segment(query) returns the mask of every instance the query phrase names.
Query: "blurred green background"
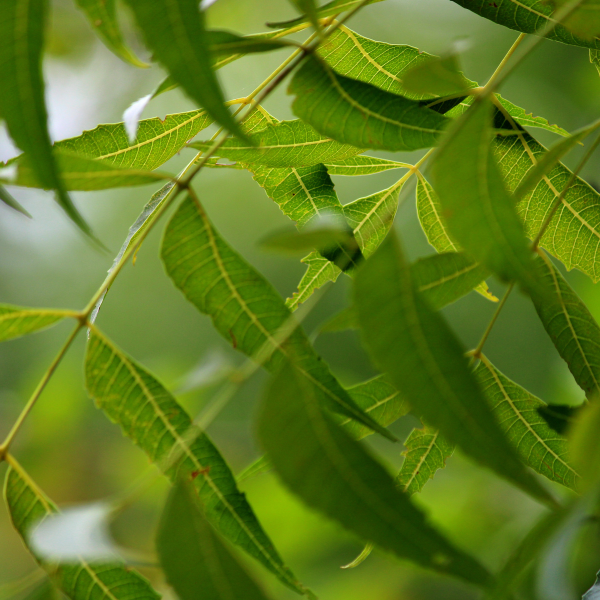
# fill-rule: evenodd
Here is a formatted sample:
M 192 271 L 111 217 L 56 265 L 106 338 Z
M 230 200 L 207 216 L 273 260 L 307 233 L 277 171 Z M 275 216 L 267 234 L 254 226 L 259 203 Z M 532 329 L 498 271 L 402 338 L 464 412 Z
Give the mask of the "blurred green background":
M 0 205 L 0 302 L 27 306 L 82 308 L 99 286 L 130 226 L 155 189 L 148 187 L 72 195 L 110 254 L 97 251 L 77 232 L 46 192 L 14 188 L 11 192 L 35 217 L 31 221 Z M 83 338 L 72 348 L 13 446 L 15 455 L 51 498 L 63 505 L 95 501 L 127 489 L 149 467 L 147 460 L 87 398 L 82 379 Z M 166 278 L 157 254 L 162 227 L 158 226 L 139 251 L 135 266 L 127 265 L 110 292 L 97 323 L 114 341 L 158 376 L 195 416 L 210 401 L 219 385 L 187 390 L 187 384 L 204 364 L 240 365 L 243 359 L 212 329 L 209 319 L 196 312 Z M 363 548 L 360 541 L 300 504 L 269 473 L 247 481 L 242 486 L 269 534 L 299 578 L 324 600 L 384 600 L 467 599 L 479 597 L 471 588 L 376 552 L 356 570 L 340 570 Z M 45 65 L 51 134 L 55 140 L 73 136 L 100 123 L 117 122 L 131 102 L 151 91 L 164 75 L 158 67 L 138 71 L 115 58 L 95 37 L 83 16 L 68 1 L 54 1 Z M 446 534 L 495 570 L 543 510 L 522 493 L 456 454 L 415 499 Z M 467 77 L 485 83 L 518 34 L 484 20 L 448 0 L 388 0 L 366 8 L 348 25 L 363 35 L 391 43 L 412 45 L 431 53 L 446 53 L 459 39 L 469 42 L 461 60 Z M 206 209 L 223 236 L 272 282 L 285 297 L 291 295 L 304 270 L 297 260 L 263 253 L 257 241 L 289 223 L 247 172 L 206 170 L 194 182 Z M 527 110 L 571 131 L 599 117 L 600 78 L 583 49 L 546 41 L 505 83 L 502 94 Z M 547 337 L 528 299 L 514 293 L 486 345 L 486 354 L 507 375 L 549 403 L 579 403 L 584 398 Z M 0 345 L 0 439 L 5 435 L 69 331 L 70 324 L 62 324 L 52 330 Z M 207 429 L 236 473 L 260 455 L 253 434 L 253 418 L 266 378 L 261 372 L 244 384 Z M 286 0 L 219 0 L 209 11 L 210 24 L 246 33 L 264 31 L 264 22 L 294 16 Z M 167 486 L 159 477 L 151 489 L 113 525 L 118 541 L 145 554 L 152 551 L 153 532 Z M 355 332 L 319 335 L 315 345 L 345 385 L 355 383 L 375 374 Z M 283 52 L 241 59 L 218 72 L 230 98 L 245 96 L 286 57 Z M 9 522 L 4 506 L 0 507 L 0 599 L 7 589 L 1 585 L 29 574 L 36 567 Z M 466 346 L 474 347 L 496 307 L 473 292 L 444 312 Z M 396 225 L 412 258 L 432 253 L 415 217 L 414 181 L 403 190 Z M 403 173 L 391 172 L 363 178 L 334 178 L 341 201 L 346 203 L 389 186 Z M 350 279 L 342 277 L 304 321 L 309 332 L 347 304 Z M 589 533 L 577 565 L 577 583 L 582 591 L 590 586 L 600 563 L 600 549 L 595 532 Z M 145 118 L 193 109 L 191 102 L 175 90 L 154 100 L 143 113 Z M 600 292 L 585 276 L 574 272 L 567 277 L 596 316 L 600 317 Z M 392 473 L 402 464 L 402 447 L 369 437 Z M 250 568 L 275 599 L 296 598 L 254 563 Z M 292 117 L 284 86 L 265 105 L 279 119 Z M 140 56 L 148 58 L 126 13 L 122 16 L 127 39 Z M 4 129 L 0 129 L 0 161 L 17 153 Z M 175 174 L 193 155 L 186 149 L 163 168 Z M 584 177 L 593 184 L 600 184 L 598 155 L 585 168 Z M 392 426 L 403 437 L 419 422 L 410 415 Z M 156 568 L 141 569 L 164 594 L 169 593 Z M 399 160 L 415 162 L 421 154 L 396 154 Z M 549 144 L 554 136 L 535 130 L 537 139 Z M 503 287 L 492 280 L 491 289 L 500 296 Z M 571 166 L 576 161 L 580 148 L 565 161 Z

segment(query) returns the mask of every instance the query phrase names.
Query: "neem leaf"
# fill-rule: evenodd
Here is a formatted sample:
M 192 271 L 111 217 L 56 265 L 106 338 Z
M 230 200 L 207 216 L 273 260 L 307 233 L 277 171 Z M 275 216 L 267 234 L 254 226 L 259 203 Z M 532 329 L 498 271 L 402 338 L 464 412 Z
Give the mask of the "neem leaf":
M 576 9 L 566 18 L 562 22 L 563 25 L 577 36 L 592 43 L 598 43 L 598 36 L 600 36 L 600 21 L 599 6 L 597 0 L 583 0 L 578 5 Z M 567 7 L 570 0 L 551 0 L 551 4 L 558 10 L 562 7 Z
M 325 164 L 330 175 L 355 176 L 360 176 L 374 174 L 392 169 L 405 168 L 411 168 L 408 164 L 365 155 L 361 155 L 341 160 L 329 161 Z
M 576 406 L 553 404 L 551 405 L 542 405 L 537 408 L 538 412 L 543 418 L 551 429 L 562 435 L 566 434 L 572 423 L 576 422 L 576 417 L 585 404 Z
M 22 213 L 24 215 L 31 218 L 31 216 L 12 196 L 4 187 L 0 185 L 0 201 L 18 212 Z
M 149 66 L 147 64 L 139 60 L 125 44 L 120 29 L 116 14 L 116 5 L 115 0 L 76 0 L 76 3 L 86 15 L 92 27 L 110 50 L 126 62 L 130 63 L 134 66 L 144 68 Z
M 290 588 L 303 593 L 303 588 L 283 562 L 242 493 L 238 490 L 231 470 L 207 435 L 192 424 L 190 417 L 169 392 L 147 371 L 119 350 L 96 329 L 92 327 L 87 347 L 85 365 L 86 387 L 90 396 L 112 421 L 120 425 L 124 434 L 143 450 L 171 481 L 186 477 L 193 481 L 206 509 L 207 516 L 224 535 L 260 562 Z
M 420 106 L 418 102 L 380 89 L 370 84 L 339 75 L 324 61 L 314 56 L 309 56 L 294 76 L 288 91 L 296 96 L 292 106 L 294 113 L 322 134 L 345 144 L 350 144 L 359 148 L 370 148 L 394 151 L 419 149 L 436 145 L 439 135 L 449 122 L 447 118 L 436 112 Z
M 219 236 L 197 199 L 187 196 L 167 226 L 163 240 L 161 256 L 167 272 L 175 284 L 199 311 L 210 316 L 217 330 L 239 350 L 264 365 L 267 370 L 276 371 L 282 362 L 291 356 L 298 357 L 295 367 L 317 390 L 323 402 L 334 411 L 356 419 L 389 438 L 393 436 L 360 410 L 333 376 L 326 365 L 314 351 L 303 331 L 291 319 L 291 313 L 272 286 Z
M 95 562 L 91 564 L 82 559 L 66 564 L 46 563 L 34 554 L 37 561 L 49 574 L 54 585 L 73 600 L 157 600 L 161 597 L 152 587 L 148 581 L 133 569 L 118 562 Z M 29 536 L 37 524 L 49 515 L 54 514 L 57 510 L 54 504 L 48 499 L 12 456 L 9 461 L 10 467 L 6 475 L 4 493 L 12 522 L 25 543 L 29 545 Z
M 166 578 L 181 600 L 197 600 L 200 596 L 204 600 L 233 600 L 237 598 L 252 600 L 263 600 L 267 598 L 212 528 L 204 514 L 198 497 L 193 487 L 182 481 L 178 481 L 169 495 L 160 521 L 156 544 L 158 553 Z
M 0 304 L 0 342 L 12 339 L 47 328 L 57 323 L 67 317 L 76 317 L 77 313 L 66 310 L 46 309 L 26 308 L 10 305 Z
M 449 442 L 458 446 L 469 456 L 520 487 L 541 501 L 552 502 L 551 496 L 525 467 L 509 443 L 488 406 L 476 381 L 467 366 L 464 350 L 441 315 L 430 308 L 415 288 L 409 267 L 405 261 L 398 242 L 394 236 L 389 236 L 380 248 L 358 271 L 355 278 L 354 301 L 357 306 L 362 337 L 377 366 L 389 375 L 391 381 L 419 415 L 431 426 L 437 428 Z
M 481 586 L 490 584 L 490 574 L 474 559 L 455 547 L 427 523 L 423 514 L 397 488 L 393 479 L 364 446 L 354 440 L 322 412 L 313 388 L 287 364 L 271 383 L 263 404 L 258 424 L 259 438 L 278 474 L 287 487 L 311 507 L 319 511 L 361 537 L 399 556 L 429 568 L 458 577 Z
M 406 89 L 416 94 L 426 94 L 442 96 L 465 92 L 471 88 L 472 84 L 467 80 L 459 69 L 459 64 L 456 55 L 450 53 L 449 55 L 428 60 L 408 70 L 403 76 L 403 84 Z
M 78 212 L 65 190 L 52 152 L 50 139 L 47 129 L 47 115 L 44 97 L 44 85 L 41 67 L 47 9 L 47 0 L 6 0 L 3 4 L 0 13 L 0 84 L 2 90 L 0 97 L 0 113 L 6 122 L 10 135 L 18 147 L 30 156 L 37 178 L 45 188 L 56 190 L 57 201 L 73 221 L 85 232 L 91 234 L 90 229 Z

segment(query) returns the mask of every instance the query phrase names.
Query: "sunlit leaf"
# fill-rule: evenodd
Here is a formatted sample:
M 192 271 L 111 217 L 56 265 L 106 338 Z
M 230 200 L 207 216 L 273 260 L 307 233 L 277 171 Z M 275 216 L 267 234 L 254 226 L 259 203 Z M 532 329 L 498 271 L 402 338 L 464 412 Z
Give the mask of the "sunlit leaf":
M 540 253 L 539 270 L 547 282 L 546 288 L 552 291 L 541 296 L 534 292 L 531 297 L 540 319 L 558 352 L 567 364 L 575 380 L 590 399 L 600 393 L 600 327 L 584 303 L 574 291 L 544 253 Z
M 78 212 L 65 190 L 51 148 L 51 144 L 47 128 L 47 115 L 44 97 L 44 85 L 41 66 L 47 8 L 47 0 L 6 0 L 3 4 L 0 13 L 0 76 L 0 113 L 6 122 L 10 134 L 16 145 L 30 156 L 37 178 L 45 188 L 56 190 L 57 201 L 73 221 L 86 233 L 90 233 L 90 229 Z
M 0 202 L 2 202 L 16 211 L 21 213 L 26 216 L 31 218 L 31 216 L 12 196 L 4 187 L 0 185 Z
M 208 219 L 201 204 L 188 195 L 166 228 L 161 254 L 167 272 L 175 284 L 199 311 L 210 316 L 216 329 L 240 351 L 261 363 L 269 370 L 276 370 L 286 357 L 295 356 L 300 358 L 295 365 L 299 373 L 317 389 L 322 401 L 335 411 L 358 420 L 390 438 L 389 433 L 361 411 L 333 376 L 326 365 L 313 350 L 304 333 L 291 319 L 291 313 L 279 295 L 269 283 L 222 239 Z
M 544 502 L 552 501 L 549 494 L 525 467 L 506 439 L 467 364 L 463 349 L 441 315 L 430 308 L 415 288 L 410 271 L 395 237 L 389 236 L 378 251 L 359 270 L 355 278 L 354 300 L 358 310 L 362 337 L 376 364 L 382 371 L 387 372 L 392 382 L 410 404 L 412 409 L 431 426 L 437 428 L 449 442 L 458 446 L 468 455 Z
M 204 515 L 197 496 L 193 487 L 180 481 L 175 486 L 169 496 L 161 518 L 157 536 L 157 551 L 168 583 L 172 586 L 180 600 L 229 600 L 235 598 L 242 598 L 250 600 L 265 600 L 265 595 L 214 531 Z
M 486 586 L 490 580 L 489 574 L 477 561 L 456 548 L 426 522 L 424 515 L 397 488 L 392 478 L 364 447 L 353 439 L 322 412 L 312 387 L 290 366 L 282 370 L 269 386 L 259 419 L 259 437 L 275 469 L 285 484 L 307 504 L 361 537 L 401 557 L 435 570 L 459 577 L 476 584 Z
M 494 367 L 484 355 L 476 371 L 476 376 L 498 422 L 508 438 L 519 454 L 523 462 L 542 475 L 574 490 L 579 477 L 569 462 L 566 438 L 562 437 L 549 427 L 537 410 L 546 404 L 509 379 Z
M 410 166 L 404 163 L 363 155 L 342 160 L 328 161 L 325 166 L 330 175 L 355 176 L 359 176 L 373 174 L 393 169 L 404 168 L 409 168 Z
M 143 450 L 156 465 L 174 482 L 180 476 L 192 480 L 205 506 L 207 515 L 223 535 L 242 548 L 277 576 L 284 584 L 298 591 L 303 590 L 289 569 L 284 564 L 242 493 L 238 490 L 231 470 L 207 435 L 193 425 L 189 416 L 170 393 L 149 373 L 119 350 L 94 328 L 88 342 L 85 365 L 86 386 L 89 394 L 112 421 L 120 425 L 124 434 Z
M 497 0 L 493 2 L 485 2 L 475 3 L 470 0 L 452 0 L 458 4 L 496 23 L 524 33 L 534 33 L 542 29 L 546 25 L 555 23 L 553 18 L 554 8 L 551 2 L 544 3 L 537 0 Z M 587 40 L 574 34 L 563 25 L 558 24 L 546 35 L 550 39 L 565 43 L 592 48 L 600 48 L 600 43 L 598 39 Z
M 115 0 L 76 0 L 76 3 L 86 15 L 91 25 L 97 34 L 103 41 L 110 50 L 125 61 L 137 67 L 147 67 L 148 65 L 137 58 L 129 48 L 125 44 L 119 26 L 116 14 L 116 7 Z
M 0 341 L 4 341 L 12 339 L 47 328 L 57 323 L 67 317 L 75 317 L 76 313 L 72 311 L 47 309 L 26 308 L 12 305 L 0 304 Z
M 310 55 L 293 77 L 289 90 L 295 97 L 292 106 L 294 113 L 312 126 L 323 135 L 331 137 L 341 143 L 350 144 L 359 148 L 371 148 L 390 151 L 411 150 L 433 146 L 437 143 L 440 133 L 449 122 L 447 118 L 436 112 L 420 106 L 418 102 L 383 90 L 370 84 L 339 75 L 324 61 Z
M 67 564 L 46 563 L 36 557 L 41 566 L 48 571 L 55 586 L 73 600 L 157 600 L 161 597 L 153 589 L 148 581 L 131 568 L 117 562 L 102 562 L 90 564 L 83 559 Z M 56 508 L 12 457 L 10 461 L 11 467 L 7 473 L 4 493 L 13 525 L 27 544 L 33 528 L 43 519 L 56 512 Z

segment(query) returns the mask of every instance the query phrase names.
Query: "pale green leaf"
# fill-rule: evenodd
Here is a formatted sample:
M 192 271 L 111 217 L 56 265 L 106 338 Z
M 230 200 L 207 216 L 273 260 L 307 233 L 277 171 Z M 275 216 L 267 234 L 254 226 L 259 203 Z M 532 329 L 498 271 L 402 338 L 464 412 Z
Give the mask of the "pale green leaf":
M 542 475 L 574 490 L 579 477 L 569 462 L 567 440 L 549 427 L 537 410 L 546 404 L 509 379 L 494 367 L 483 354 L 480 363 L 475 373 L 485 396 L 500 426 L 513 446 L 517 451 L 523 462 Z
M 117 562 L 100 562 L 88 563 L 82 558 L 77 562 L 69 564 L 48 564 L 36 557 L 37 561 L 49 574 L 54 585 L 72 600 L 157 600 L 161 597 L 153 589 L 148 581 L 131 568 Z M 13 525 L 27 544 L 33 528 L 43 519 L 56 512 L 56 507 L 42 492 L 15 460 L 11 457 L 10 462 L 11 466 L 7 472 L 4 493 Z
M 441 214 L 441 208 L 438 196 L 429 183 L 423 176 L 419 174 L 416 190 L 417 207 L 417 211 L 420 223 L 430 245 L 439 253 L 454 252 L 458 252 L 460 249 L 459 245 L 452 239 L 448 230 L 447 225 Z M 485 281 L 483 281 L 475 286 L 476 291 L 486 298 L 492 301 L 498 300 L 490 291 Z
M 337 332 L 352 329 L 359 329 L 358 319 L 355 308 L 352 306 L 348 306 L 337 313 L 329 319 L 320 327 L 320 333 Z
M 497 0 L 493 2 L 479 2 L 475 3 L 471 0 L 451 0 L 462 6 L 496 23 L 515 30 L 526 33 L 534 33 L 542 29 L 547 25 L 556 23 L 552 16 L 555 11 L 551 2 L 541 2 L 537 0 Z M 596 39 L 587 40 L 574 34 L 563 25 L 558 24 L 546 35 L 550 39 L 568 44 L 592 48 L 600 48 L 600 40 Z
M 189 416 L 170 393 L 149 373 L 109 342 L 97 329 L 93 328 L 88 341 L 85 364 L 86 388 L 98 407 L 102 409 L 112 421 L 120 425 L 124 434 L 140 447 L 166 476 L 174 482 L 179 476 L 191 478 L 206 508 L 207 515 L 224 536 L 253 556 L 290 588 L 302 591 L 302 587 L 284 564 L 242 493 L 238 490 L 230 468 L 206 434 L 193 425 Z
M 482 102 L 470 109 L 455 122 L 442 143 L 432 166 L 432 172 L 435 188 L 439 196 L 442 212 L 451 234 L 469 254 L 505 280 L 517 280 L 528 290 L 539 286 L 538 281 L 533 275 L 533 257 L 511 197 L 504 186 L 499 169 L 491 150 L 492 136 L 490 119 L 492 107 L 490 103 Z
M 418 102 L 383 90 L 370 84 L 339 75 L 324 61 L 314 56 L 309 56 L 294 76 L 288 91 L 295 96 L 292 106 L 294 113 L 312 126 L 323 135 L 331 137 L 341 143 L 350 144 L 359 148 L 370 148 L 394 151 L 406 151 L 433 146 L 437 143 L 440 133 L 450 121 L 439 113 L 420 106 Z
M 505 437 L 484 398 L 476 381 L 467 366 L 464 350 L 441 315 L 433 311 L 415 288 L 410 271 L 395 237 L 389 236 L 378 251 L 359 270 L 355 278 L 354 302 L 357 306 L 363 339 L 377 366 L 389 375 L 391 381 L 419 415 L 431 426 L 437 428 L 449 442 L 458 446 L 469 456 L 544 502 L 552 502 L 551 496 L 525 467 Z
M 65 190 L 51 148 L 51 144 L 47 128 L 47 115 L 44 97 L 44 86 L 41 65 L 48 0 L 5 0 L 0 11 L 0 86 L 2 90 L 0 94 L 0 113 L 6 122 L 10 134 L 16 145 L 30 156 L 37 178 L 45 188 L 56 190 L 57 201 L 73 221 L 85 232 L 90 234 L 90 229 L 78 212 Z
M 198 201 L 188 195 L 167 226 L 163 240 L 161 254 L 167 273 L 176 285 L 199 311 L 210 316 L 216 329 L 240 351 L 264 365 L 267 370 L 277 370 L 285 357 L 299 357 L 295 367 L 318 391 L 321 398 L 332 410 L 356 419 L 373 428 L 387 437 L 394 437 L 361 411 L 333 376 L 326 365 L 313 350 L 305 334 L 293 321 L 289 310 L 279 295 L 269 283 L 219 236 Z
M 16 211 L 21 213 L 26 216 L 31 218 L 31 216 L 12 196 L 4 187 L 0 185 L 0 202 L 2 202 Z
M 325 166 L 330 175 L 355 176 L 374 174 L 392 169 L 404 168 L 407 169 L 412 166 L 404 163 L 363 155 L 361 155 L 342 160 L 328 161 Z
M 539 317 L 557 350 L 568 366 L 575 380 L 590 399 L 600 394 L 600 327 L 584 303 L 566 281 L 544 253 L 540 253 L 540 257 L 538 269 L 547 282 L 546 288 L 551 291 L 541 296 L 533 292 L 531 297 Z
M 353 146 L 339 143 L 318 133 L 313 127 L 300 120 L 293 120 L 266 124 L 263 129 L 249 136 L 253 146 L 241 140 L 234 138 L 228 139 L 219 149 L 216 154 L 234 161 L 255 165 L 262 165 L 270 167 L 302 167 L 311 166 L 334 160 L 341 160 L 355 155 L 363 151 Z M 212 143 L 206 141 L 192 142 L 189 147 L 204 151 L 208 149 Z
M 429 479 L 433 478 L 437 470 L 444 468 L 447 460 L 453 453 L 455 447 L 450 444 L 434 429 L 425 426 L 421 429 L 414 429 L 404 443 L 406 449 L 403 453 L 405 457 L 396 480 L 400 488 L 409 495 L 420 492 Z
M 149 66 L 137 58 L 133 53 L 125 44 L 123 40 L 116 14 L 116 5 L 115 0 L 76 0 L 76 3 L 86 15 L 91 25 L 97 34 L 103 41 L 109 49 L 122 59 L 134 66 L 143 68 Z
M 213 69 L 209 35 L 205 27 L 205 17 L 196 0 L 126 0 L 134 15 L 142 31 L 147 45 L 151 49 L 156 60 L 162 63 L 173 79 L 179 84 L 189 97 L 203 107 L 214 120 L 231 132 L 244 137 L 232 115 L 225 106 L 223 94 Z
M 67 317 L 77 317 L 74 311 L 46 309 L 26 308 L 4 304 L 0 304 L 0 341 L 6 341 L 12 339 L 47 328 L 57 323 Z
M 466 92 L 472 87 L 472 83 L 466 79 L 460 70 L 456 54 L 449 55 L 428 60 L 408 70 L 403 76 L 403 87 L 414 94 L 443 96 Z
M 266 597 L 236 558 L 220 539 L 207 520 L 200 505 L 199 499 L 193 487 L 180 480 L 172 490 L 167 500 L 158 529 L 156 546 L 160 561 L 168 583 L 172 586 L 180 600 L 231 600 L 242 598 L 249 600 L 265 600 Z
M 441 572 L 459 577 L 478 585 L 487 586 L 491 580 L 489 574 L 476 560 L 459 550 L 428 524 L 424 515 L 397 488 L 392 478 L 364 447 L 353 439 L 322 412 L 313 388 L 288 365 L 275 378 L 268 389 L 259 419 L 259 437 L 274 467 L 286 486 L 308 505 L 334 520 L 363 539 L 370 541 L 400 557 Z

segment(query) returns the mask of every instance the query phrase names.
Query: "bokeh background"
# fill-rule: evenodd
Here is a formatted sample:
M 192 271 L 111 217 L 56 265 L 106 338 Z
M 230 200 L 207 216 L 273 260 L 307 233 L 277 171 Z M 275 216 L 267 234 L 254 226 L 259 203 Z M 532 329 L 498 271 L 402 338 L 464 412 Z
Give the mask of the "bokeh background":
M 110 254 L 96 250 L 75 229 L 46 192 L 15 188 L 10 190 L 35 218 L 30 221 L 0 204 L 0 302 L 27 306 L 82 308 L 99 286 L 129 227 L 155 189 L 146 187 L 72 195 Z M 139 252 L 135 266 L 127 265 L 108 295 L 98 324 L 116 343 L 156 374 L 195 416 L 208 405 L 220 386 L 210 378 L 243 361 L 171 284 L 157 256 L 163 223 L 152 233 Z M 82 366 L 84 339 L 77 340 L 15 442 L 14 454 L 51 498 L 63 506 L 101 500 L 128 489 L 140 474 L 151 470 L 146 459 L 92 403 L 83 389 Z M 247 481 L 242 486 L 275 544 L 301 580 L 324 600 L 467 600 L 478 597 L 473 589 L 376 552 L 356 570 L 341 570 L 362 548 L 361 541 L 302 505 L 285 490 L 271 473 Z M 119 61 L 96 39 L 84 17 L 66 0 L 54 0 L 45 64 L 51 135 L 56 140 L 76 135 L 101 123 L 118 122 L 130 103 L 151 91 L 164 75 L 158 67 L 139 71 Z M 456 453 L 416 499 L 440 530 L 496 570 L 544 509 L 520 492 Z M 365 8 L 349 25 L 363 35 L 391 43 L 412 45 L 431 53 L 446 53 L 458 41 L 467 41 L 461 60 L 467 77 L 484 83 L 518 34 L 466 11 L 449 0 L 388 0 Z M 264 253 L 257 244 L 263 236 L 288 225 L 288 221 L 246 171 L 204 170 L 194 185 L 221 234 L 274 284 L 283 296 L 290 296 L 304 271 L 297 259 Z M 545 41 L 505 83 L 502 94 L 527 110 L 571 131 L 599 117 L 600 77 L 583 49 Z M 486 346 L 487 355 L 504 373 L 549 403 L 580 403 L 583 397 L 546 335 L 529 300 L 513 293 Z M 5 435 L 69 331 L 70 323 L 0 346 L 0 439 Z M 253 433 L 253 419 L 267 378 L 260 372 L 240 388 L 207 429 L 236 473 L 260 455 Z M 114 536 L 150 564 L 141 569 L 163 593 L 169 593 L 157 570 L 151 566 L 154 529 L 166 491 L 166 483 L 160 478 L 113 525 Z M 293 17 L 291 5 L 284 0 L 220 0 L 208 10 L 211 25 L 248 33 L 264 31 L 266 21 Z M 314 343 L 344 384 L 357 383 L 375 374 L 355 332 L 320 334 Z M 4 506 L 0 506 L 0 598 L 9 596 L 7 585 L 35 571 L 35 565 L 11 526 Z M 241 59 L 218 72 L 229 98 L 245 96 L 286 57 L 280 52 Z M 475 346 L 496 306 L 473 293 L 443 311 L 466 346 Z M 404 189 L 395 225 L 411 258 L 432 254 L 415 217 L 414 181 Z M 392 185 L 402 171 L 360 178 L 334 178 L 341 201 L 346 203 Z M 305 324 L 310 333 L 348 303 L 350 279 L 342 276 L 307 317 Z M 577 584 L 582 591 L 591 585 L 600 560 L 597 532 L 590 526 L 575 561 Z M 143 114 L 147 118 L 196 108 L 175 90 L 152 101 Z M 595 315 L 600 318 L 600 290 L 579 272 L 567 277 Z M 369 438 L 392 473 L 402 464 L 402 446 Z M 296 597 L 255 564 L 248 565 L 274 599 Z M 291 118 L 290 102 L 283 85 L 265 104 L 277 118 Z M 125 10 L 122 21 L 128 43 L 144 58 L 149 58 Z M 600 184 L 599 155 L 585 167 L 584 176 L 593 184 Z M 0 161 L 18 153 L 0 127 Z M 193 155 L 186 149 L 163 168 L 175 174 Z M 418 421 L 410 415 L 396 423 L 392 429 L 403 438 Z M 395 154 L 398 160 L 415 162 L 421 154 Z M 541 142 L 552 143 L 554 135 L 534 130 Z M 581 152 L 578 148 L 565 161 L 572 166 Z M 503 286 L 491 280 L 492 290 L 500 296 Z

